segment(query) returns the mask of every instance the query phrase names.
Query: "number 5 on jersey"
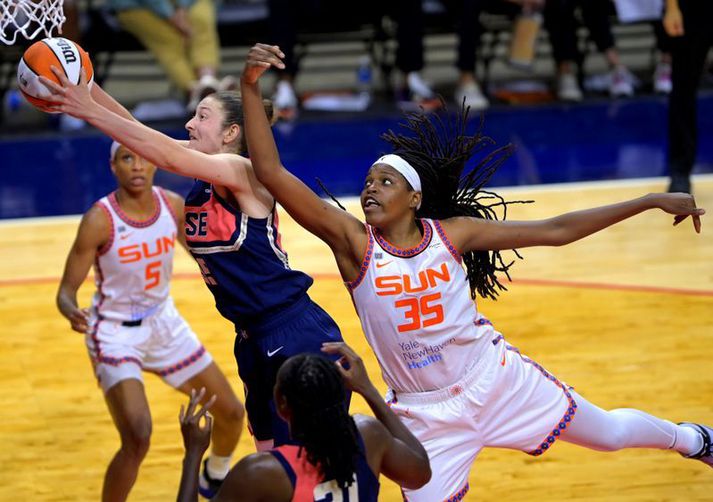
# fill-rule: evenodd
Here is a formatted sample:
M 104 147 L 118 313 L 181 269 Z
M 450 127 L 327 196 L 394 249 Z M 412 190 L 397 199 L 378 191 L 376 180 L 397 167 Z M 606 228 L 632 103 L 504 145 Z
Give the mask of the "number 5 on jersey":
M 144 290 L 148 290 L 153 288 L 159 285 L 161 277 L 161 272 L 160 268 L 163 262 L 160 261 L 155 261 L 146 265 L 145 272 L 145 277 L 146 281 L 145 285 Z

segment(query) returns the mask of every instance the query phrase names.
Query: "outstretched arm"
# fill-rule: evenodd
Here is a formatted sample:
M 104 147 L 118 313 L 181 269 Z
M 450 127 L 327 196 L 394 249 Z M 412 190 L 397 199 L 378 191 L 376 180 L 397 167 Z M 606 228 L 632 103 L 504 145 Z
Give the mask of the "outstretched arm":
M 250 161 L 236 155 L 224 154 L 209 155 L 198 151 L 186 148 L 165 134 L 150 128 L 132 118 L 112 111 L 116 107 L 106 108 L 95 100 L 87 85 L 86 75 L 83 69 L 79 85 L 72 84 L 63 73 L 53 67 L 51 68 L 61 83 L 61 86 L 41 76 L 42 83 L 53 93 L 52 100 L 58 103 L 56 110 L 85 120 L 130 149 L 157 166 L 180 175 L 197 178 L 220 186 L 224 186 L 234 192 L 250 189 L 246 172 Z M 100 101 L 105 101 L 105 96 L 99 93 Z
M 322 352 L 342 355 L 337 366 L 345 381 L 345 385 L 362 396 L 370 407 L 378 422 L 366 417 L 360 417 L 357 423 L 367 445 L 367 449 L 379 448 L 382 453 L 377 470 L 405 488 L 416 489 L 421 487 L 429 481 L 431 476 L 430 462 L 426 451 L 418 440 L 388 407 L 369 378 L 361 358 L 347 344 L 339 343 L 323 343 Z
M 88 320 L 89 316 L 88 310 L 79 308 L 77 300 L 77 292 L 86 278 L 91 267 L 97 255 L 98 249 L 108 240 L 110 231 L 108 221 L 102 209 L 95 205 L 85 214 L 80 224 L 75 241 L 68 255 L 56 299 L 57 306 L 61 314 L 70 321 L 72 329 L 80 333 L 86 333 L 89 328 Z
M 275 46 L 256 44 L 249 52 L 241 79 L 241 89 L 245 118 L 245 130 L 252 166 L 259 180 L 298 223 L 312 233 L 329 244 L 336 253 L 350 249 L 351 234 L 364 232 L 363 224 L 354 217 L 321 199 L 303 183 L 282 166 L 269 123 L 262 102 L 262 97 L 258 82 L 261 75 L 270 67 L 284 68 L 281 58 L 285 55 Z
M 95 82 L 94 81 L 90 91 L 91 96 L 98 104 L 122 117 L 131 120 L 135 120 L 129 111 Z
M 212 424 L 212 417 L 206 414 L 217 398 L 214 394 L 204 406 L 198 406 L 205 395 L 205 388 L 201 388 L 197 393 L 195 389 L 191 389 L 190 399 L 186 409 L 182 404 L 179 413 L 179 421 L 185 449 L 182 472 L 177 499 L 178 502 L 193 502 L 198 500 L 198 479 L 201 460 L 210 443 Z
M 495 250 L 512 249 L 535 246 L 560 246 L 573 242 L 647 210 L 657 208 L 674 216 L 674 226 L 691 215 L 695 231 L 700 233 L 701 225 L 700 218 L 706 211 L 702 208 L 697 208 L 693 198 L 690 194 L 674 193 L 662 193 L 648 195 L 628 201 L 595 208 L 572 212 L 544 220 L 530 221 L 493 221 L 467 217 L 453 218 L 443 221 L 444 228 L 459 251 L 463 253 L 473 250 Z

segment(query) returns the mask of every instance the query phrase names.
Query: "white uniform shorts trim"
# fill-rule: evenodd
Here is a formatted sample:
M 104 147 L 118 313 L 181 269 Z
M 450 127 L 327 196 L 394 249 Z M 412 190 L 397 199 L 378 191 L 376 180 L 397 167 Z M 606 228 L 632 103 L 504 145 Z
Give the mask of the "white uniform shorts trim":
M 139 326 L 126 327 L 119 321 L 93 318 L 92 330 L 85 337 L 86 344 L 99 384 L 105 393 L 118 382 L 128 379 L 137 379 L 143 382 L 142 371 L 148 371 L 157 374 L 168 384 L 175 388 L 179 387 L 188 380 L 202 371 L 212 362 L 212 358 L 200 342 L 188 323 L 179 315 L 170 296 L 156 312 L 142 320 Z
M 535 362 L 521 354 L 499 335 L 487 347 L 477 362 L 459 382 L 444 389 L 421 393 L 401 393 L 389 391 L 386 398 L 393 410 L 424 446 L 429 456 L 432 472 L 431 481 L 419 490 L 403 490 L 407 500 L 428 502 L 462 500 L 469 488 L 468 479 L 470 467 L 483 447 L 496 447 L 514 449 L 537 455 L 545 453 L 573 419 L 577 407 L 569 388 Z

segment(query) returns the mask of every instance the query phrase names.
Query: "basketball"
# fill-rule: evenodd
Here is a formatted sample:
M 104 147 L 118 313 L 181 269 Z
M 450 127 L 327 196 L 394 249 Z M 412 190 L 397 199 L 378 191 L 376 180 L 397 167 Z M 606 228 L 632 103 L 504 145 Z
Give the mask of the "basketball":
M 85 69 L 89 86 L 93 81 L 93 67 L 87 52 L 74 42 L 65 38 L 57 37 L 55 38 L 46 38 L 35 43 L 27 49 L 18 65 L 17 78 L 19 89 L 27 100 L 35 107 L 45 112 L 54 113 L 49 108 L 54 104 L 51 100 L 51 92 L 39 81 L 39 76 L 43 76 L 50 80 L 60 83 L 49 67 L 54 66 L 63 72 L 74 85 L 80 82 L 80 69 Z

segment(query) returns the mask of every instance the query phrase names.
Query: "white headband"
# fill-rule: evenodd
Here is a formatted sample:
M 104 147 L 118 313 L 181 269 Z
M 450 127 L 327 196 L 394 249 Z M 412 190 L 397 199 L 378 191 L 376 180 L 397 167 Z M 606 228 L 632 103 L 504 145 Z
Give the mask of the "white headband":
M 381 164 L 386 164 L 390 166 L 400 173 L 409 183 L 414 190 L 415 191 L 422 192 L 420 177 L 416 171 L 408 162 L 398 155 L 392 154 L 387 154 L 376 160 L 372 165 Z
M 113 162 L 117 151 L 121 145 L 121 144 L 115 141 L 113 141 L 110 148 L 110 162 Z

